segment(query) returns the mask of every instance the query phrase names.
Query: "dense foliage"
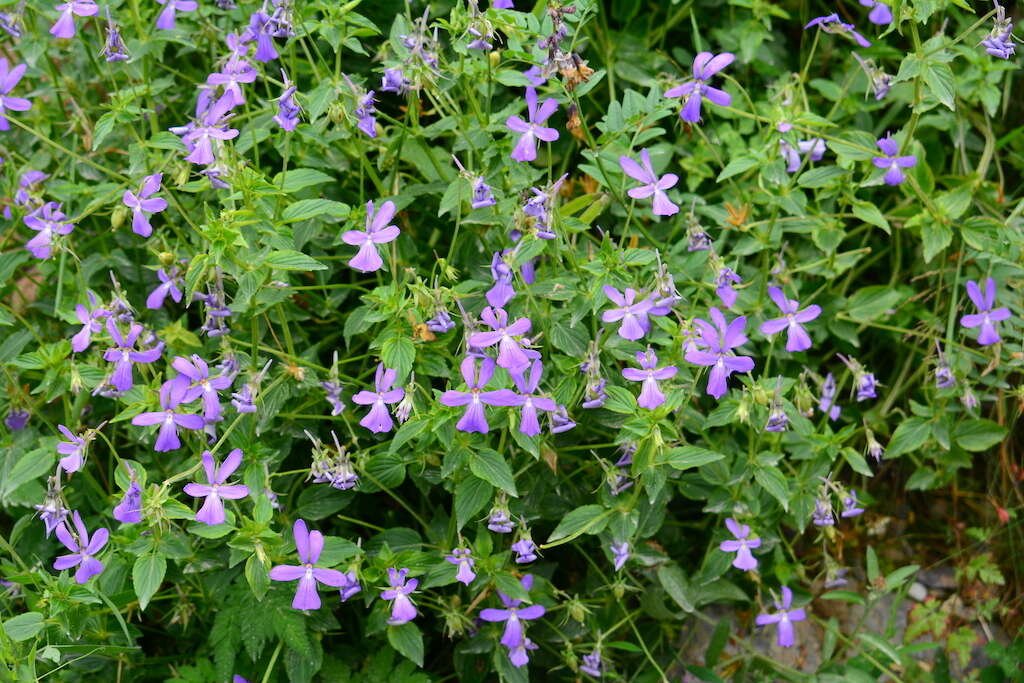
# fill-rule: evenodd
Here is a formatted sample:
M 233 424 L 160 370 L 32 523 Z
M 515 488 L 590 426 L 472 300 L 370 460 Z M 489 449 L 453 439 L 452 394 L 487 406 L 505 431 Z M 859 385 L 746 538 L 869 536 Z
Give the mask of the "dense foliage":
M 0 661 L 3 680 L 180 681 L 681 680 L 1007 680 L 1019 674 L 1021 606 L 1021 439 L 1024 290 L 1024 115 L 1010 9 L 967 0 L 823 1 L 698 0 L 430 1 L 75 0 L 55 6 L 36 0 L 1 7 L 0 176 L 5 226 L 0 244 L 0 414 Z M 855 616 L 905 599 L 920 568 L 942 562 L 955 567 L 958 603 L 921 602 L 906 629 Z M 978 664 L 974 620 L 1003 627 Z

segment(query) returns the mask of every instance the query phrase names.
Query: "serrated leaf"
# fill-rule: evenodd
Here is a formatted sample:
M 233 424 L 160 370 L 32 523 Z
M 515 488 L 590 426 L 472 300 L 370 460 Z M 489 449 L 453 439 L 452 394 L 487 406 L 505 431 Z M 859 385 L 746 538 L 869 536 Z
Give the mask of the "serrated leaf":
M 955 111 L 955 81 L 952 69 L 945 63 L 928 63 L 923 68 L 921 74 L 930 92 L 938 101 L 951 110 Z
M 290 271 L 314 271 L 327 269 L 327 266 L 307 255 L 297 251 L 291 250 L 277 250 L 269 253 L 264 260 L 264 264 L 272 268 Z
M 721 182 L 727 179 L 740 174 L 761 164 L 761 162 L 751 157 L 740 157 L 732 159 L 720 173 L 715 182 Z
M 297 168 L 286 171 L 282 180 L 282 174 L 278 173 L 274 178 L 273 183 L 275 187 L 281 187 L 285 193 L 293 193 L 301 189 L 312 186 L 325 184 L 334 182 L 334 178 L 321 171 L 307 168 Z
M 35 612 L 28 612 L 16 616 L 3 622 L 3 628 L 6 634 L 15 642 L 21 642 L 35 637 L 45 627 L 44 617 L 41 613 Z
M 665 564 L 658 568 L 657 575 L 662 586 L 672 599 L 685 611 L 691 613 L 695 611 L 695 606 L 690 594 L 691 590 L 690 584 L 681 568 L 674 564 Z
M 987 450 L 1000 442 L 1006 437 L 1008 430 L 1004 427 L 990 420 L 984 419 L 973 419 L 958 424 L 954 432 L 954 439 L 957 445 L 965 450 L 974 452 Z
M 601 532 L 607 524 L 608 517 L 612 512 L 599 505 L 592 504 L 578 507 L 564 516 L 543 546 L 545 548 L 566 543 L 584 534 L 596 534 Z
M 603 407 L 613 412 L 630 415 L 635 414 L 637 406 L 636 399 L 631 392 L 622 387 L 610 385 L 605 388 L 608 397 Z
M 457 524 L 457 531 L 461 530 L 469 520 L 473 518 L 491 499 L 494 490 L 491 484 L 475 476 L 466 476 L 456 485 L 454 505 Z
M 797 180 L 797 184 L 802 187 L 813 188 L 822 188 L 837 182 L 844 176 L 848 175 L 849 171 L 835 166 L 826 166 L 810 169 L 801 174 Z
M 343 203 L 326 199 L 317 198 L 315 199 L 306 199 L 295 202 L 286 207 L 282 213 L 282 220 L 287 223 L 303 220 L 325 215 L 335 218 L 346 218 L 350 212 L 350 207 Z
M 931 433 L 931 427 L 929 422 L 922 418 L 913 417 L 906 420 L 897 427 L 886 449 L 886 458 L 893 458 L 918 449 L 927 441 Z
M 133 586 L 139 601 L 140 610 L 144 611 L 150 600 L 158 589 L 164 578 L 166 571 L 166 558 L 160 554 L 152 553 L 145 553 L 137 558 L 133 566 Z
M 714 451 L 694 446 L 685 446 L 673 448 L 659 458 L 658 464 L 666 464 L 678 470 L 684 470 L 701 466 L 724 459 L 725 455 Z
M 498 452 L 488 449 L 482 449 L 470 458 L 470 470 L 478 477 L 488 482 L 497 488 L 501 489 L 513 496 L 518 496 L 513 474 L 505 459 Z
M 784 475 L 776 467 L 769 467 L 754 470 L 754 478 L 760 485 L 782 505 L 783 509 L 788 511 L 789 501 L 789 487 Z
M 396 626 L 388 626 L 388 642 L 394 649 L 420 667 L 424 665 L 424 646 L 422 634 L 418 626 L 412 622 Z

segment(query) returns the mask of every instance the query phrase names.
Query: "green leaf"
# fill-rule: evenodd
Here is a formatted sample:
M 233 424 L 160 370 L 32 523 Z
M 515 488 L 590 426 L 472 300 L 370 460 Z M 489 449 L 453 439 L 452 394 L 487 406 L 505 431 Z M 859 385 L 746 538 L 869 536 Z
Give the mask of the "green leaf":
M 113 131 L 116 124 L 116 112 L 107 112 L 98 119 L 93 130 L 92 151 L 96 151 L 109 134 Z
M 811 169 L 806 171 L 799 176 L 797 183 L 800 187 L 815 188 L 822 188 L 834 184 L 843 176 L 848 175 L 849 171 L 835 166 L 825 166 Z
M 253 593 L 257 600 L 262 600 L 269 588 L 269 567 L 267 567 L 255 552 L 247 560 L 245 566 L 245 576 Z
M 856 217 L 868 224 L 873 225 L 882 229 L 888 234 L 891 234 L 891 228 L 887 220 L 877 206 L 869 202 L 864 202 L 858 201 L 853 204 L 852 211 Z
M 327 269 L 327 266 L 300 252 L 292 250 L 277 250 L 269 253 L 264 260 L 264 264 L 272 268 L 290 271 L 314 271 Z
M 771 495 L 782 505 L 783 509 L 788 511 L 789 499 L 789 493 L 788 484 L 784 476 L 781 471 L 774 467 L 768 467 L 755 470 L 754 475 L 755 480 Z
M 757 166 L 761 163 L 759 160 L 749 157 L 738 157 L 731 160 L 718 176 L 716 182 L 719 182 L 737 175 Z
M 699 467 L 710 463 L 719 461 L 725 458 L 724 454 L 695 446 L 684 446 L 671 449 L 658 459 L 658 464 L 666 464 L 678 470 L 684 470 Z
M 388 627 L 388 641 L 394 649 L 421 668 L 424 662 L 424 644 L 422 634 L 418 626 L 413 623 L 406 623 L 401 625 Z
M 886 458 L 893 458 L 918 449 L 927 441 L 931 433 L 930 423 L 923 418 L 912 417 L 900 424 L 896 429 L 886 449 Z
M 412 340 L 407 335 L 393 335 L 386 338 L 381 345 L 381 359 L 384 365 L 395 370 L 399 381 L 403 381 L 408 375 L 411 370 L 416 354 L 416 349 Z
M 844 458 L 854 471 L 865 476 L 872 477 L 873 473 L 863 455 L 859 452 L 850 448 L 845 448 L 841 451 Z
M 274 178 L 274 185 L 282 188 L 285 193 L 292 193 L 309 186 L 326 184 L 335 182 L 334 178 L 318 170 L 305 168 L 299 168 L 286 171 L 283 176 L 279 172 Z
M 599 505 L 591 504 L 576 508 L 563 517 L 544 545 L 545 548 L 566 543 L 584 534 L 596 534 L 601 532 L 607 524 L 607 519 L 611 512 Z
M 456 485 L 454 506 L 457 523 L 457 531 L 461 530 L 470 519 L 475 515 L 490 501 L 493 494 L 493 487 L 487 482 L 475 476 L 466 476 Z
M 696 610 L 690 595 L 690 584 L 682 570 L 677 564 L 665 564 L 658 568 L 657 575 L 662 586 L 672 599 L 685 611 L 691 613 Z
M 880 573 L 877 555 L 872 546 L 868 546 L 866 552 L 866 568 L 868 581 L 873 585 L 879 577 Z
M 954 439 L 957 445 L 965 450 L 974 452 L 987 450 L 1002 441 L 1007 436 L 1007 429 L 991 420 L 983 419 L 972 419 L 959 424 L 954 431 Z
M 872 285 L 860 289 L 850 299 L 848 303 L 848 315 L 856 320 L 869 321 L 881 317 L 905 299 L 904 295 L 898 290 L 882 285 Z
M 166 571 L 166 560 L 164 556 L 153 553 L 145 553 L 137 558 L 133 567 L 133 585 L 139 601 L 140 610 L 144 610 L 164 579 Z
M 834 590 L 825 593 L 820 596 L 821 599 L 842 601 L 863 606 L 866 602 L 865 598 L 856 592 L 840 590 Z
M 470 470 L 478 477 L 505 491 L 513 496 L 518 496 L 513 474 L 505 459 L 498 452 L 488 449 L 482 449 L 470 458 Z
M 317 198 L 300 200 L 287 206 L 282 213 L 282 220 L 287 223 L 294 222 L 324 215 L 334 218 L 346 218 L 350 212 L 350 207 L 343 203 L 331 200 Z
M 948 108 L 955 111 L 955 80 L 952 70 L 947 64 L 939 63 L 929 63 L 924 65 L 921 75 L 931 94 L 940 102 Z
M 45 627 L 44 617 L 41 613 L 35 612 L 28 612 L 14 617 L 3 622 L 3 628 L 7 635 L 15 642 L 21 642 L 35 637 Z
M 921 225 L 921 232 L 923 247 L 924 262 L 928 263 L 951 243 L 953 234 L 949 226 L 939 221 L 932 219 L 928 219 Z
M 614 385 L 610 385 L 605 388 L 608 398 L 603 407 L 613 412 L 632 415 L 636 412 L 637 405 L 636 400 L 632 393 L 624 388 Z

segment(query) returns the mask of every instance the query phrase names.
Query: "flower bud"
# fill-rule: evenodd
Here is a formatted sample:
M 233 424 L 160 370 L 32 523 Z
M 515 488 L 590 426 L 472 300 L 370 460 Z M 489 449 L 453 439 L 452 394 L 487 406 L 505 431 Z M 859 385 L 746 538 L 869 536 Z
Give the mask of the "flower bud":
M 119 229 L 123 224 L 128 214 L 128 208 L 122 205 L 114 209 L 111 215 L 111 224 L 113 229 Z

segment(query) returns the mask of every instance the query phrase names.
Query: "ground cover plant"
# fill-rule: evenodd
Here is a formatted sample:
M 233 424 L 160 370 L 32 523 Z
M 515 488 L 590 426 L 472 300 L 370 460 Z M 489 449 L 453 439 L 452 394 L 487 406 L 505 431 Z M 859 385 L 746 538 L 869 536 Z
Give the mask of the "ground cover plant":
M 1024 329 L 1024 113 L 1012 5 L 962 0 L 816 1 L 704 0 L 409 0 L 108 0 L 29 1 L 0 6 L 0 191 L 4 224 L 0 246 L 0 679 L 16 681 L 466 681 L 587 680 L 999 681 L 1022 679 L 1022 333 Z

